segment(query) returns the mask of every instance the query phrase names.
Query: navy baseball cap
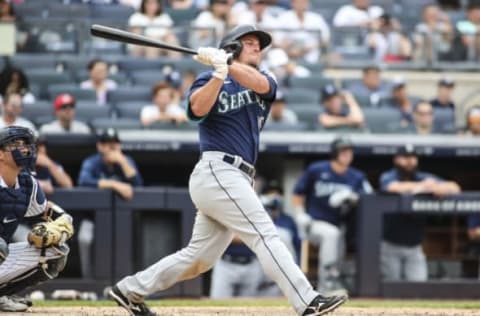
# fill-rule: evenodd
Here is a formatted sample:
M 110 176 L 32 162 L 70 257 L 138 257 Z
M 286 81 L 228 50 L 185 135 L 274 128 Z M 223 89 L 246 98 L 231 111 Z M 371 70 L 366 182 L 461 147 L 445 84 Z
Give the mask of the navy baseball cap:
M 182 80 L 180 72 L 173 70 L 167 74 L 165 78 L 168 83 L 174 88 L 177 89 L 181 86 L 182 82 Z
M 332 97 L 340 94 L 340 91 L 332 84 L 326 84 L 321 90 L 321 101 L 323 102 L 331 98 Z
M 118 142 L 116 143 L 120 142 L 119 136 L 117 130 L 113 128 L 107 128 L 107 129 L 99 131 L 97 134 L 97 141 L 101 143 Z
M 395 155 L 398 156 L 417 156 L 417 154 L 413 145 L 414 144 L 405 144 L 405 145 L 398 148 Z

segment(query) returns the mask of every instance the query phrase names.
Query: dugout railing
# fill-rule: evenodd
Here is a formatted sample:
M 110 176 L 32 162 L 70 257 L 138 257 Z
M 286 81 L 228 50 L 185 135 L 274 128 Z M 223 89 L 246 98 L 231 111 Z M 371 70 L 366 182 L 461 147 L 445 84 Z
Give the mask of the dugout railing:
M 428 280 L 424 282 L 392 281 L 382 280 L 380 268 L 380 244 L 382 236 L 382 230 L 383 214 L 398 212 L 408 214 L 416 213 L 431 216 L 478 213 L 480 209 L 480 192 L 468 192 L 439 199 L 428 195 L 393 195 L 389 194 L 381 195 L 366 195 L 361 197 L 357 211 L 357 217 L 356 226 L 357 230 L 356 281 L 356 295 L 363 297 L 429 298 L 480 298 L 480 281 L 471 279 L 456 279 Z M 405 232 L 408 233 L 408 227 Z

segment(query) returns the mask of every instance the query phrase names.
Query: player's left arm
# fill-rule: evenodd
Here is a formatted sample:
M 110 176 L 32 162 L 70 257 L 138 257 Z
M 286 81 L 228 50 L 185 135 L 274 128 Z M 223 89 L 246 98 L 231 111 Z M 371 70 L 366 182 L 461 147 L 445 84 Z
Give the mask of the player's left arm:
M 265 74 L 262 73 L 253 67 L 249 65 L 244 64 L 237 62 L 233 62 L 229 67 L 229 74 L 241 85 L 250 89 L 258 94 L 267 94 L 271 92 L 276 89 L 276 87 L 272 87 L 272 83 Z

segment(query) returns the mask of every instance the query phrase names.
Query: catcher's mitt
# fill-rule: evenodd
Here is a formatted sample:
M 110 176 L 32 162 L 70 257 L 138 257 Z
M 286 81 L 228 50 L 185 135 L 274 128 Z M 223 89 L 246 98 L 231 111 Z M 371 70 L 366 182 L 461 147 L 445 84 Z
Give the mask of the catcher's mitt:
M 54 221 L 44 222 L 35 224 L 31 230 L 28 235 L 28 242 L 32 245 L 37 248 L 46 248 L 54 245 L 58 245 L 64 242 L 72 237 L 73 233 L 73 227 L 69 219 L 64 216 L 61 216 Z

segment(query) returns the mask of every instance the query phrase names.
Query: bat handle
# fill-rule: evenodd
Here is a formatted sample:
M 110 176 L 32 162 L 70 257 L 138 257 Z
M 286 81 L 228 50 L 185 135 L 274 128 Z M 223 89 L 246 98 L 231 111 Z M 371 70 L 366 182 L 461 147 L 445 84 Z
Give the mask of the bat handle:
M 228 58 L 227 60 L 227 64 L 230 65 L 234 62 L 233 61 L 234 58 L 232 53 L 228 53 L 230 54 L 227 54 Z

